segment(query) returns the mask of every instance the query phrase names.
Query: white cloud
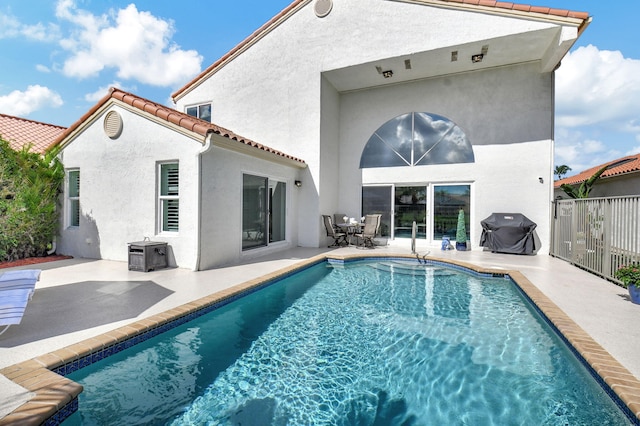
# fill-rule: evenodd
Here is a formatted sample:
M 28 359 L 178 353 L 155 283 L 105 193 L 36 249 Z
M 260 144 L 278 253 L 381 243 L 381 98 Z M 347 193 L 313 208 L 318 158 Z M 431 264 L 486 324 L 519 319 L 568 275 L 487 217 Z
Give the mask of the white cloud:
M 46 42 L 55 41 L 59 36 L 59 29 L 56 25 L 52 24 L 45 25 L 41 23 L 38 23 L 34 25 L 27 25 L 20 22 L 16 17 L 6 14 L 0 13 L 0 39 L 17 38 L 21 38 L 23 37 L 32 40 Z
M 36 70 L 43 73 L 50 73 L 51 71 L 47 66 L 40 64 L 36 64 Z
M 626 58 L 618 51 L 599 50 L 596 46 L 589 45 L 577 49 L 566 56 L 556 74 L 556 118 L 558 126 L 571 127 L 599 124 L 620 130 L 625 127 L 629 127 L 640 109 L 640 60 Z
M 555 165 L 565 164 L 570 166 L 575 173 L 630 154 L 635 141 L 640 141 L 640 120 L 637 115 L 640 110 L 640 60 L 625 58 L 620 51 L 599 50 L 596 46 L 589 45 L 577 49 L 566 56 L 556 74 L 556 110 Z
M 108 85 L 99 87 L 96 91 L 87 94 L 83 97 L 86 101 L 95 103 L 102 99 L 109 91 L 113 87 L 126 91 L 131 92 L 135 92 L 135 88 L 128 88 L 124 86 L 118 81 L 114 81 L 114 82 Z
M 73 0 L 59 0 L 56 10 L 57 16 L 76 25 L 77 30 L 59 44 L 72 55 L 64 62 L 63 71 L 66 76 L 85 78 L 97 75 L 106 68 L 115 68 L 117 77 L 127 80 L 134 80 L 147 84 L 158 86 L 173 86 L 184 82 L 200 72 L 203 57 L 194 50 L 183 50 L 170 40 L 175 32 L 172 21 L 166 21 L 155 17 L 148 12 L 138 11 L 135 5 L 131 4 L 124 9 L 113 11 L 108 15 L 96 16 L 86 11 L 78 9 Z
M 59 107 L 63 105 L 62 97 L 57 93 L 46 87 L 38 85 L 30 85 L 24 92 L 16 90 L 4 96 L 0 96 L 0 112 L 10 115 L 19 116 L 27 116 L 31 113 L 46 107 Z

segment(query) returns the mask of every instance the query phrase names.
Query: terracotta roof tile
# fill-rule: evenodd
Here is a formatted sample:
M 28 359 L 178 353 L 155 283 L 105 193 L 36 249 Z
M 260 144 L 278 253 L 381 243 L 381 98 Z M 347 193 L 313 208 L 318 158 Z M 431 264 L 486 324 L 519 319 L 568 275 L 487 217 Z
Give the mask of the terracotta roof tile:
M 3 114 L 0 114 L 0 137 L 8 142 L 13 150 L 20 150 L 25 146 L 31 145 L 30 151 L 40 153 L 44 153 L 47 147 L 61 134 L 67 129 L 63 127 Z
M 554 187 L 558 188 L 563 184 L 568 184 L 570 185 L 579 184 L 587 180 L 592 176 L 600 169 L 605 166 L 611 166 L 601 174 L 601 178 L 607 178 L 631 173 L 640 172 L 640 153 L 637 154 L 628 156 L 617 159 L 610 162 L 599 165 L 581 172 L 573 176 L 567 177 L 554 182 Z
M 292 3 L 242 41 L 222 57 L 208 67 L 184 86 L 171 95 L 174 100 L 204 79 L 209 74 L 238 54 L 246 47 L 254 43 L 267 33 L 282 20 L 291 14 L 295 12 L 297 8 L 304 6 L 310 0 L 294 0 Z M 469 5 L 481 7 L 491 7 L 502 10 L 511 10 L 519 12 L 533 13 L 566 18 L 573 18 L 585 21 L 589 20 L 589 13 L 585 12 L 580 12 L 563 9 L 555 9 L 547 7 L 540 7 L 523 4 L 491 0 L 432 0 L 444 4 L 451 3 Z
M 173 109 L 116 88 L 112 88 L 109 93 L 104 97 L 67 130 L 61 134 L 53 141 L 52 145 L 56 145 L 60 143 L 77 129 L 88 119 L 111 99 L 116 99 L 133 107 L 202 136 L 205 137 L 210 133 L 214 133 L 227 138 L 257 149 L 304 164 L 305 162 L 302 160 L 238 135 L 231 131 L 224 128 L 200 119 L 191 116 Z

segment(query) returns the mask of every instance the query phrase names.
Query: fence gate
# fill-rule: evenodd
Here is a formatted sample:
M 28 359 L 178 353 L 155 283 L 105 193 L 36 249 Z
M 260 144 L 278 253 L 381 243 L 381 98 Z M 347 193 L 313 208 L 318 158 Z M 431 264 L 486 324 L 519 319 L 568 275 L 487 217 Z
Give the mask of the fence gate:
M 640 263 L 640 196 L 621 197 L 557 200 L 553 203 L 552 232 L 550 254 L 603 277 L 618 282 L 613 276 L 618 267 L 634 262 Z

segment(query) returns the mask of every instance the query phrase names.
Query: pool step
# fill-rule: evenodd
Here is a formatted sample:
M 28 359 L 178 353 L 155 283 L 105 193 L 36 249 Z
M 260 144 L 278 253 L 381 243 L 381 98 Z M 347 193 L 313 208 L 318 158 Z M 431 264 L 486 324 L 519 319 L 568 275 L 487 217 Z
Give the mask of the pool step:
M 379 270 L 405 275 L 423 276 L 428 275 L 446 276 L 455 274 L 454 272 L 445 268 L 428 265 L 405 262 L 392 261 L 390 262 L 379 262 L 371 265 L 372 268 Z

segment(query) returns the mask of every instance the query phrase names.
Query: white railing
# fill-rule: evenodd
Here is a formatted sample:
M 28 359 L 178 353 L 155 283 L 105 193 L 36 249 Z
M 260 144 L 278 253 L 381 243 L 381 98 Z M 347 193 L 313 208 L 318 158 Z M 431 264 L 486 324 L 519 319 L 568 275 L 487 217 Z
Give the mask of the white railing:
M 552 210 L 551 246 L 550 251 L 551 255 L 568 261 L 575 265 L 611 280 L 618 282 L 614 277 L 615 271 L 621 266 L 634 262 L 640 263 L 640 196 L 597 198 L 555 201 Z

